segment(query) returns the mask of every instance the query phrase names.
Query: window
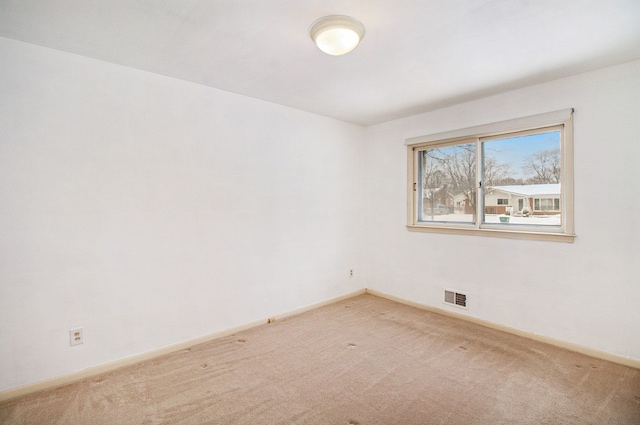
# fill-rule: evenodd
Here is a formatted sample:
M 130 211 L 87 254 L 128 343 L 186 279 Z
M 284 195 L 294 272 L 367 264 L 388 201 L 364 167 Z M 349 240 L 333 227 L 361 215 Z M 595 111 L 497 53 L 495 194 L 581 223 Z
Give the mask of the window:
M 560 211 L 560 198 L 534 198 L 534 211 Z
M 572 123 L 573 109 L 417 138 L 408 140 L 408 228 L 412 230 L 567 241 L 573 241 L 573 158 Z

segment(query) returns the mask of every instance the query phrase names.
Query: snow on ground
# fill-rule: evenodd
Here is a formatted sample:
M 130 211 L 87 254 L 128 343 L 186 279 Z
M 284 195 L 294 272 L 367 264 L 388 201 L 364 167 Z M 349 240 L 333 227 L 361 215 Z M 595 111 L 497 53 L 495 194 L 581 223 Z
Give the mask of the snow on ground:
M 485 223 L 501 223 L 500 217 L 509 217 L 509 224 L 529 225 L 533 225 L 537 226 L 541 225 L 552 226 L 561 226 L 561 215 L 540 215 L 525 217 L 518 217 L 502 215 L 491 215 L 487 214 L 485 217 Z M 453 214 L 436 215 L 432 216 L 425 213 L 423 221 L 446 222 L 471 223 L 473 222 L 473 215 L 469 214 Z

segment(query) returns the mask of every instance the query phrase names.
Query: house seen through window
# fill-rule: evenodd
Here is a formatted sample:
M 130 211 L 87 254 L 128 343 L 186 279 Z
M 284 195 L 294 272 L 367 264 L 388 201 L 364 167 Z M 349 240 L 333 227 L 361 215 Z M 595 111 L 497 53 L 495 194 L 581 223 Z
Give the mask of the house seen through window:
M 571 209 L 565 209 L 565 202 L 572 204 L 572 146 L 570 122 L 561 120 L 556 124 L 549 124 L 512 131 L 500 131 L 457 138 L 430 141 L 410 145 L 410 192 L 412 209 L 409 213 L 409 227 L 428 229 L 451 229 L 562 235 L 573 236 Z

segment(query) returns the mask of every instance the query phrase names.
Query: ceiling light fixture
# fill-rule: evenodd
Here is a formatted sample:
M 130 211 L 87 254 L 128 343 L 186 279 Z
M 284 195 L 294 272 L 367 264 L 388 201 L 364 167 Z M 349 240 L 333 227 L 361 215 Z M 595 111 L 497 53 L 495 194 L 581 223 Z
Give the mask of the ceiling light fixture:
M 343 55 L 355 49 L 365 34 L 365 29 L 362 23 L 355 19 L 347 16 L 339 15 L 331 15 L 319 19 L 313 23 L 310 29 L 310 36 L 320 50 L 327 54 L 335 56 Z

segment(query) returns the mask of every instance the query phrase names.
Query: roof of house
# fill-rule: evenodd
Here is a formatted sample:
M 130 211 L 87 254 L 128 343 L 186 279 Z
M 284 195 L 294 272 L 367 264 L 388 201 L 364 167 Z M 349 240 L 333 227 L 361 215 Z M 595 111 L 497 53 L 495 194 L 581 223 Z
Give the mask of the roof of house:
M 530 197 L 540 195 L 559 195 L 561 192 L 560 184 L 535 184 L 531 185 L 517 185 L 499 186 L 495 186 L 488 188 L 495 190 L 516 195 Z

